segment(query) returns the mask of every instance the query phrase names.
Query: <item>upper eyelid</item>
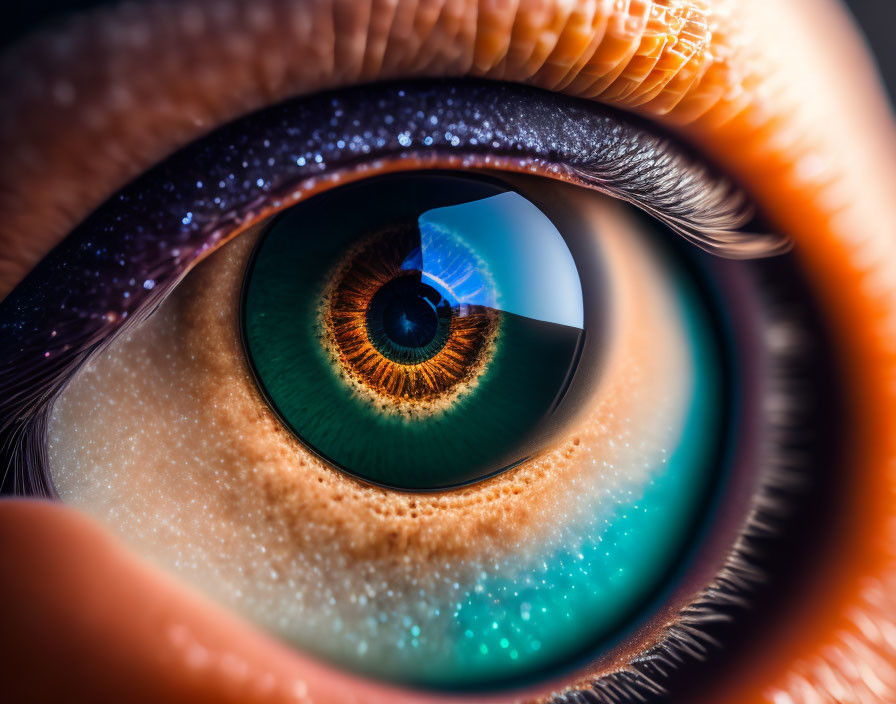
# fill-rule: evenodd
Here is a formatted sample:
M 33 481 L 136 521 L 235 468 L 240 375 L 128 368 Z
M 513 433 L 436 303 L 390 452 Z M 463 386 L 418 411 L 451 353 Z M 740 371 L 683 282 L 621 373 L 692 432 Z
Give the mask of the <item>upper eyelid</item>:
M 32 377 L 36 358 L 45 366 L 44 376 L 55 383 L 62 379 L 56 368 L 79 361 L 176 283 L 189 266 L 231 236 L 299 199 L 391 164 L 403 169 L 461 167 L 530 171 L 602 191 L 641 207 L 699 246 L 735 258 L 777 253 L 790 245 L 785 238 L 739 231 L 752 213 L 748 201 L 731 183 L 690 158 L 674 144 L 598 106 L 520 86 L 470 81 L 387 84 L 289 101 L 230 124 L 181 151 L 121 191 L 87 219 L 0 307 L 9 316 L 0 326 L 7 343 L 5 364 L 0 365 L 0 387 L 6 387 L 8 419 L 23 419 L 47 401 L 47 390 Z M 524 108 L 531 114 L 525 123 L 516 118 Z
M 0 249 L 18 254 L 18 261 L 0 262 L 0 296 L 82 217 L 126 181 L 203 132 L 235 116 L 286 97 L 340 84 L 377 79 L 382 68 L 394 77 L 422 73 L 477 74 L 526 81 L 592 97 L 603 87 L 603 101 L 637 105 L 643 114 L 662 113 L 667 121 L 690 120 L 706 110 L 724 111 L 726 100 L 744 100 L 739 85 L 750 78 L 749 70 L 736 71 L 738 51 L 725 29 L 728 0 L 712 3 L 633 0 L 620 9 L 613 1 L 548 4 L 539 15 L 528 2 L 508 13 L 485 2 L 451 3 L 397 3 L 390 21 L 367 22 L 369 3 L 305 3 L 293 0 L 217 3 L 194 0 L 184 3 L 152 3 L 106 8 L 72 18 L 67 25 L 35 36 L 12 48 L 0 61 L 0 85 L 8 99 L 0 120 L 0 146 L 8 156 L 0 167 L 0 211 L 7 225 L 0 236 Z M 504 46 L 494 44 L 502 32 L 510 37 Z M 578 72 L 556 70 L 571 61 Z

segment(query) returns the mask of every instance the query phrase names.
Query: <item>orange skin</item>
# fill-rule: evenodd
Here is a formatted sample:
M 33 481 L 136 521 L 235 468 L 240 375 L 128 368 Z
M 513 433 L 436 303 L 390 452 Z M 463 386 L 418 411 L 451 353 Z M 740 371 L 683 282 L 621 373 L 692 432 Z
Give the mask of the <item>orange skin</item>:
M 819 573 L 807 576 L 802 600 L 770 633 L 761 651 L 748 654 L 703 694 L 705 703 L 896 702 L 896 432 L 896 198 L 896 138 L 893 122 L 862 46 L 832 0 L 685 0 L 576 3 L 572 8 L 557 2 L 393 2 L 272 0 L 236 4 L 236 14 L 204 17 L 202 0 L 154 4 L 147 10 L 107 8 L 54 31 L 74 34 L 105 26 L 122 42 L 93 42 L 60 59 L 50 48 L 49 31 L 10 49 L 0 60 L 0 87 L 7 98 L 0 120 L 1 297 L 76 223 L 127 179 L 224 120 L 285 97 L 380 77 L 471 74 L 528 82 L 631 109 L 677 131 L 743 183 L 777 228 L 793 237 L 830 323 L 847 388 L 848 490 L 842 498 L 846 522 Z M 4 618 L 0 675 L 11 700 L 319 702 L 419 702 L 440 700 L 360 681 L 292 652 L 137 559 L 101 529 L 61 505 L 16 500 L 0 504 L 0 561 L 9 566 L 0 577 L 0 600 L 15 607 Z M 555 681 L 536 691 L 504 694 L 494 701 L 516 702 L 538 697 L 565 685 Z M 661 623 L 631 644 L 632 655 L 655 640 Z M 122 96 L 119 76 L 125 76 L 130 92 Z

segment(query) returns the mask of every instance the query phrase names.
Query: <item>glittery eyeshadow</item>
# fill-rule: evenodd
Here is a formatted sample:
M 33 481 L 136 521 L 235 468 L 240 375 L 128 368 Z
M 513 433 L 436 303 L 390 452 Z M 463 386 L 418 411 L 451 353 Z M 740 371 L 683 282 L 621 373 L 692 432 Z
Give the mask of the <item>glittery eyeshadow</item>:
M 774 252 L 785 246 L 780 238 L 741 233 L 751 214 L 742 195 L 725 179 L 716 177 L 667 139 L 604 107 L 527 87 L 479 81 L 444 81 L 377 85 L 294 100 L 235 121 L 175 155 L 123 189 L 84 222 L 0 304 L 0 417 L 6 420 L 1 433 L 19 447 L 23 422 L 43 409 L 71 369 L 133 316 L 152 308 L 194 262 L 243 225 L 341 179 L 392 163 L 508 168 L 546 173 L 587 185 L 638 204 L 694 241 L 737 257 Z M 37 464 L 28 468 L 26 457 L 40 453 L 40 442 L 30 435 L 7 480 L 23 491 L 52 495 L 52 486 Z

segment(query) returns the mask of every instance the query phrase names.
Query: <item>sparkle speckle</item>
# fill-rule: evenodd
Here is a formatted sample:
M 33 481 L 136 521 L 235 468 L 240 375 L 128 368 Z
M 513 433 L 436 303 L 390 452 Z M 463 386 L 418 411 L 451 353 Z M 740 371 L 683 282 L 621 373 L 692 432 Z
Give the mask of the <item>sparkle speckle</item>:
M 661 283 L 647 298 L 653 302 L 630 328 L 616 331 L 626 341 L 609 361 L 607 375 L 626 392 L 596 397 L 592 420 L 577 428 L 569 452 L 558 450 L 553 481 L 525 501 L 539 518 L 533 525 L 508 526 L 498 542 L 477 534 L 470 515 L 447 508 L 415 506 L 420 526 L 436 527 L 443 521 L 472 536 L 463 553 L 438 553 L 423 561 L 411 550 L 391 560 L 370 557 L 358 562 L 344 540 L 350 525 L 327 524 L 332 509 L 308 513 L 317 495 L 315 473 L 327 470 L 305 452 L 241 413 L 259 417 L 251 380 L 242 368 L 238 338 L 228 353 L 233 316 L 227 291 L 237 290 L 245 264 L 240 257 L 190 292 L 191 277 L 227 258 L 238 244 L 248 257 L 253 240 L 240 238 L 195 270 L 150 319 L 121 337 L 72 381 L 53 411 L 50 428 L 50 465 L 62 498 L 111 524 L 138 549 L 278 635 L 337 663 L 400 678 L 411 672 L 437 680 L 453 670 L 484 677 L 499 663 L 510 672 L 523 672 L 561 655 L 587 636 L 603 608 L 631 590 L 615 563 L 639 552 L 644 535 L 615 527 L 620 516 L 643 515 L 629 507 L 638 505 L 677 430 L 666 419 L 677 416 L 689 376 L 679 331 L 669 322 L 677 316 Z M 637 344 L 637 336 L 649 330 L 651 337 L 664 336 L 664 345 Z M 663 280 L 647 270 L 630 281 Z M 624 271 L 612 289 L 615 296 L 631 296 L 621 289 Z M 225 362 L 225 366 L 205 366 L 208 353 Z M 663 380 L 665 394 L 655 392 L 650 381 Z M 663 355 L 643 356 L 651 349 L 663 349 Z M 305 498 L 290 509 L 290 496 Z M 347 486 L 344 502 L 354 501 Z

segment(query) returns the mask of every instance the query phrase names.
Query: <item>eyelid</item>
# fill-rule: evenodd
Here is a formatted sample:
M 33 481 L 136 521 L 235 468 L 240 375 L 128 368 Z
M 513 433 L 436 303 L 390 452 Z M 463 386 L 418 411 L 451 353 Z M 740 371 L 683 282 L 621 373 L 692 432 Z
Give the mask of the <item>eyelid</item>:
M 5 222 L 0 244 L 10 255 L 0 271 L 0 293 L 4 292 L 79 220 L 127 180 L 214 125 L 283 98 L 361 80 L 425 74 L 475 74 L 527 81 L 553 89 L 556 76 L 566 92 L 629 105 L 637 102 L 631 83 L 637 75 L 643 86 L 665 85 L 659 94 L 638 109 L 644 114 L 674 124 L 691 121 L 701 114 L 725 114 L 755 93 L 744 86 L 762 82 L 729 30 L 740 21 L 735 2 L 667 2 L 585 3 L 567 16 L 569 3 L 524 3 L 488 10 L 490 4 L 426 2 L 396 5 L 394 24 L 377 22 L 365 31 L 362 21 L 376 9 L 365 3 L 301 3 L 288 0 L 215 4 L 195 0 L 183 3 L 151 3 L 103 9 L 72 18 L 68 25 L 21 42 L 0 60 L 0 80 L 8 105 L 0 118 L 0 145 L 7 157 L 0 169 L 0 210 Z M 630 55 L 655 53 L 661 45 L 654 69 L 640 75 Z M 511 37 L 504 47 L 488 26 L 510 28 Z M 570 63 L 577 69 L 559 77 L 557 68 Z
M 123 327 L 146 315 L 193 264 L 245 228 L 305 197 L 345 182 L 389 171 L 428 168 L 483 168 L 530 172 L 599 190 L 639 206 L 700 247 L 733 258 L 766 255 L 788 247 L 787 239 L 737 230 L 748 220 L 749 205 L 741 192 L 665 139 L 600 106 L 522 86 L 470 80 L 462 83 L 431 82 L 376 85 L 285 102 L 224 127 L 178 153 L 125 188 L 89 217 L 0 305 L 0 311 L 18 322 L 3 328 L 4 352 L 0 352 L 0 415 L 0 432 L 13 437 L 20 425 L 40 416 L 70 371 Z M 19 482 L 27 473 L 31 492 L 53 496 L 52 484 L 44 474 L 28 472 L 22 451 L 4 481 Z M 42 443 L 39 429 L 14 442 L 16 448 Z M 524 111 L 529 116 L 524 124 L 517 117 Z

